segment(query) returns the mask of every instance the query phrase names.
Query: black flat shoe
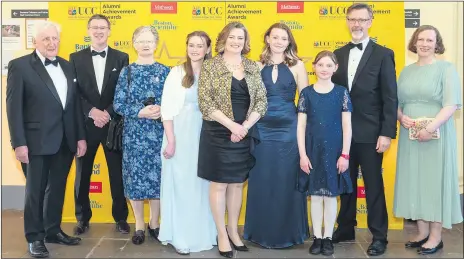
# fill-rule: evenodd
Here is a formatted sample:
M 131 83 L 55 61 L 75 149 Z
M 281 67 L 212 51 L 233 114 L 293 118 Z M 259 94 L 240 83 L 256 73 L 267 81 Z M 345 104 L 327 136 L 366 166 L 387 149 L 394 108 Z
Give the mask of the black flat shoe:
M 35 241 L 31 243 L 28 243 L 28 251 L 31 257 L 38 258 L 44 258 L 49 257 L 49 253 L 43 241 Z
M 132 243 L 136 245 L 139 245 L 144 243 L 145 239 L 145 231 L 141 230 L 137 230 L 132 237 Z
M 73 237 L 69 236 L 63 232 L 61 230 L 61 232 L 55 235 L 51 236 L 46 236 L 45 238 L 45 242 L 48 243 L 53 243 L 65 245 L 77 245 L 80 243 L 81 239 L 82 238 L 77 237 Z
M 334 252 L 334 247 L 332 242 L 330 238 L 326 238 L 322 240 L 322 254 L 325 256 L 329 256 L 333 254 Z
M 309 249 L 309 253 L 313 255 L 319 255 L 321 253 L 322 249 L 322 239 L 320 238 L 314 237 L 313 242 L 310 248 Z
M 159 235 L 159 231 L 160 231 L 159 227 L 154 229 L 152 229 L 150 228 L 150 224 L 148 224 L 148 227 L 147 227 L 149 235 L 154 239 L 158 241 L 159 243 L 159 238 L 158 240 Z
M 128 223 L 126 221 L 122 220 L 116 223 L 116 230 L 124 234 L 128 234 L 130 231 L 130 227 Z
M 418 248 L 420 247 L 427 242 L 429 237 L 426 237 L 426 238 L 420 241 L 409 241 L 405 244 L 405 248 Z
M 385 241 L 376 240 L 371 243 L 367 250 L 367 254 L 370 256 L 376 256 L 381 255 L 385 253 L 387 244 L 389 242 Z
M 437 252 L 442 249 L 443 249 L 444 246 L 443 241 L 440 241 L 440 242 L 436 247 L 432 248 L 425 248 L 421 246 L 418 250 L 418 254 L 425 255 L 433 254 Z
M 74 228 L 74 234 L 76 235 L 80 235 L 86 232 L 89 228 L 89 222 L 81 221 L 80 220 Z

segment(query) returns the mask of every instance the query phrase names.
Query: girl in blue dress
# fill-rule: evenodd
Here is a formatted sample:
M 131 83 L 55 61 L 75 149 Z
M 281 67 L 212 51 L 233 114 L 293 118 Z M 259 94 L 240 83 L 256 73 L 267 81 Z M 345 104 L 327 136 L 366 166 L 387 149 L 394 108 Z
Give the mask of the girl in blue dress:
M 348 91 L 345 87 L 336 85 L 331 81 L 331 77 L 338 67 L 335 55 L 329 51 L 322 51 L 316 56 L 313 67 L 317 77 L 317 82 L 301 91 L 298 106 L 298 117 L 297 136 L 300 158 L 300 171 L 298 179 L 298 189 L 311 196 L 311 215 L 314 237 L 314 241 L 308 252 L 312 254 L 332 255 L 334 248 L 331 240 L 337 213 L 337 198 L 340 194 L 352 192 L 352 185 L 349 175 L 349 154 L 352 135 L 351 126 L 351 115 L 352 107 Z M 322 236 L 322 224 L 323 218 L 325 228 Z

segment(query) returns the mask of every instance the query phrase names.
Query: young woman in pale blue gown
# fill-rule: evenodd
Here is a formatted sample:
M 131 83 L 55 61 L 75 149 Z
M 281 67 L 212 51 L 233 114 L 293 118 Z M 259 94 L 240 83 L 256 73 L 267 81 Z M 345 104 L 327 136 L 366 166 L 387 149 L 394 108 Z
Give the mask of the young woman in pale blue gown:
M 406 66 L 401 73 L 398 82 L 398 98 L 399 102 L 398 119 L 401 123 L 398 146 L 395 190 L 393 211 L 396 217 L 400 217 L 417 220 L 418 232 L 414 237 L 405 244 L 406 248 L 417 249 L 418 253 L 423 255 L 432 254 L 443 248 L 442 233 L 442 228 L 452 229 L 452 224 L 463 222 L 460 199 L 459 189 L 457 155 L 457 140 L 453 114 L 462 106 L 462 98 L 458 72 L 450 62 L 436 59 L 436 54 L 443 54 L 445 50 L 441 36 L 435 27 L 428 25 L 423 25 L 415 31 L 409 44 L 408 49 L 419 56 L 417 62 Z M 422 117 L 432 118 L 432 122 L 417 132 L 416 139 L 410 139 L 408 130 L 414 126 L 415 120 Z M 432 138 L 432 133 L 437 130 L 441 133 L 437 140 Z
M 202 124 L 202 115 L 198 106 L 198 79 L 203 60 L 211 57 L 211 40 L 205 32 L 195 31 L 187 35 L 187 60 L 184 64 L 174 67 L 167 77 L 163 93 L 161 105 L 161 113 L 165 132 L 162 145 L 161 202 L 161 222 L 159 240 L 165 245 L 169 244 L 174 247 L 178 254 L 187 254 L 211 249 L 216 243 L 217 232 L 210 209 L 209 200 L 209 181 L 202 179 L 197 176 L 198 151 Z

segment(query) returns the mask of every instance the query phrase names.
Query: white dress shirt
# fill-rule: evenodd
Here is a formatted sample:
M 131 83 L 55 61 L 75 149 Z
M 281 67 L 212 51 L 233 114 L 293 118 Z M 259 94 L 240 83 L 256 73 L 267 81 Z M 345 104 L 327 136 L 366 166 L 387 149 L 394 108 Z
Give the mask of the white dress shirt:
M 362 41 L 361 42 L 363 47 L 361 51 L 356 47 L 352 48 L 350 51 L 349 55 L 348 70 L 347 69 L 348 83 L 349 91 L 351 91 L 353 80 L 355 76 L 357 69 L 363 54 L 370 39 L 368 36 L 367 38 Z
M 56 67 L 52 64 L 45 66 L 45 59 L 46 59 L 40 52 L 36 50 L 36 54 L 37 54 L 52 80 L 60 99 L 62 103 L 63 109 L 65 108 L 67 95 L 68 86 L 67 83 L 67 79 L 59 63 Z M 56 57 L 53 58 L 52 61 L 56 59 Z
M 90 49 L 91 51 L 94 50 L 98 52 L 106 51 L 106 54 L 104 58 L 99 55 L 92 56 L 92 58 L 94 69 L 97 84 L 99 93 L 101 94 L 103 85 L 104 73 L 105 71 L 106 61 L 108 54 L 108 45 L 104 50 L 100 51 L 95 50 L 92 46 Z

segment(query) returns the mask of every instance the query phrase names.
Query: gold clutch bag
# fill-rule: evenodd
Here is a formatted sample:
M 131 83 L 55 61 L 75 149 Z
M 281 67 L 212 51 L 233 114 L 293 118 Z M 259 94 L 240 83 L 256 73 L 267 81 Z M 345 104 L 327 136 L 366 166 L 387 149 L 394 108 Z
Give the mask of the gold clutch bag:
M 416 135 L 418 132 L 427 127 L 434 119 L 435 118 L 419 118 L 414 120 L 415 121 L 415 125 L 413 127 L 409 128 L 409 139 L 413 140 L 417 140 Z M 440 133 L 439 128 L 432 133 L 432 139 L 439 139 L 440 137 Z

